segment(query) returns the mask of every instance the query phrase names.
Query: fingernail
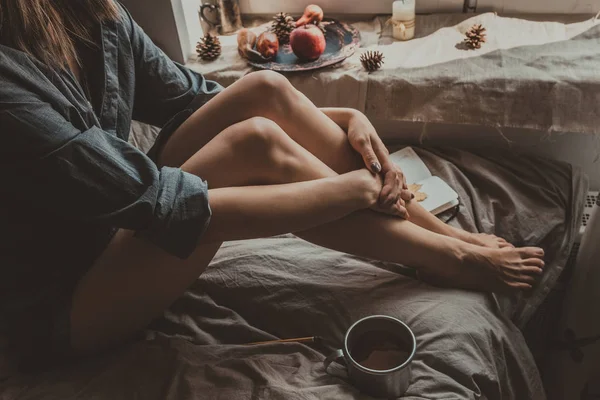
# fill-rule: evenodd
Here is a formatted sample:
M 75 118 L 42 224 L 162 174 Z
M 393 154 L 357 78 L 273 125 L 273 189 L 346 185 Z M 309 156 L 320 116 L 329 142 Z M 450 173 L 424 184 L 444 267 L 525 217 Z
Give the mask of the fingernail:
M 381 170 L 381 165 L 377 162 L 375 162 L 371 164 L 371 167 L 373 171 L 379 173 Z

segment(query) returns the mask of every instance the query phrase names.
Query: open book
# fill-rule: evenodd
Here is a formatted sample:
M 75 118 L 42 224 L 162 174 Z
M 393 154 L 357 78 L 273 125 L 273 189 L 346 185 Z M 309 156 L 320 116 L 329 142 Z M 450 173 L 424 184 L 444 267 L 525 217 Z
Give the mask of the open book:
M 458 195 L 448 184 L 438 177 L 432 175 L 428 168 L 411 147 L 407 147 L 390 155 L 390 159 L 402 169 L 410 189 L 415 195 L 415 199 L 427 210 L 436 215 L 459 205 Z

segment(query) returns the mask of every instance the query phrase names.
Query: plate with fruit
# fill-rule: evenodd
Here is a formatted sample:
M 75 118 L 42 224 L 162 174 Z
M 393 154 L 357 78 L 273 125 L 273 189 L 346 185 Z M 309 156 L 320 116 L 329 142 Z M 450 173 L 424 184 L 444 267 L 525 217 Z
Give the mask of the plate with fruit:
M 295 22 L 293 18 L 283 13 L 278 14 L 270 29 L 257 36 L 251 31 L 244 29 L 238 33 L 238 49 L 241 56 L 247 59 L 249 64 L 260 69 L 266 69 L 283 72 L 304 71 L 317 69 L 338 63 L 353 55 L 360 42 L 360 35 L 357 29 L 348 24 L 329 18 L 323 18 L 323 13 L 319 6 L 307 6 L 305 14 Z

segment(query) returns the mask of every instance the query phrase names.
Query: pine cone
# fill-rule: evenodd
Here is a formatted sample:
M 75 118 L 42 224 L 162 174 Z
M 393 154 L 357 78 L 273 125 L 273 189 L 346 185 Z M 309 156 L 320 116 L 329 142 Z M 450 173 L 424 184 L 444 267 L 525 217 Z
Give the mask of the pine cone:
M 294 19 L 290 15 L 286 13 L 280 12 L 273 17 L 273 22 L 271 26 L 271 30 L 278 38 L 280 44 L 284 44 L 289 43 L 289 38 L 291 33 L 295 28 L 295 23 Z
M 196 50 L 199 57 L 204 60 L 211 61 L 215 59 L 220 56 L 221 52 L 221 46 L 219 38 L 208 33 L 197 43 Z
M 486 29 L 480 24 L 476 24 L 469 29 L 466 33 L 466 38 L 464 41 L 465 45 L 470 49 L 479 49 L 483 46 L 481 45 L 486 42 Z
M 382 66 L 384 57 L 383 53 L 379 51 L 367 51 L 360 55 L 360 60 L 363 66 L 367 71 L 372 72 L 378 70 Z

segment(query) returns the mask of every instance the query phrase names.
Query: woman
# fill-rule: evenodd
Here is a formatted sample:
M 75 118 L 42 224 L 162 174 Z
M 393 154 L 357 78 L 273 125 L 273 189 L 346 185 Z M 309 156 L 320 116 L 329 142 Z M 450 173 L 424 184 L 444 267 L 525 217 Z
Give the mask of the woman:
M 254 238 L 290 232 L 313 243 L 353 254 L 414 266 L 424 276 L 458 287 L 480 290 L 516 290 L 529 289 L 544 265 L 540 248 L 515 248 L 496 236 L 472 234 L 446 226 L 412 200 L 401 173 L 389 160 L 388 153 L 369 121 L 360 113 L 347 109 L 318 109 L 282 76 L 271 72 L 253 72 L 226 89 L 169 60 L 140 29 L 122 6 L 110 0 L 0 0 L 0 125 L 4 143 L 1 151 L 3 242 L 1 250 L 1 314 L 20 357 L 32 363 L 42 356 L 90 353 L 122 341 L 155 319 L 202 273 L 223 241 Z M 164 128 L 148 156 L 127 143 L 132 118 Z

